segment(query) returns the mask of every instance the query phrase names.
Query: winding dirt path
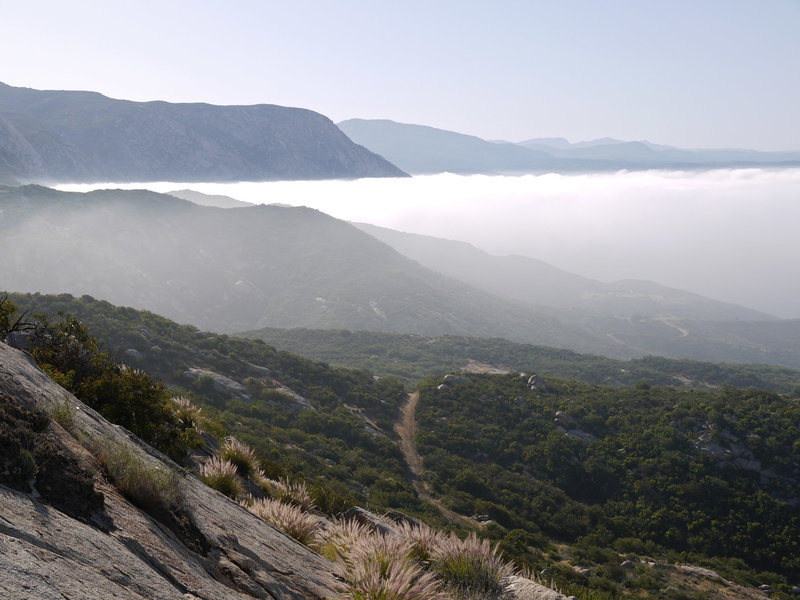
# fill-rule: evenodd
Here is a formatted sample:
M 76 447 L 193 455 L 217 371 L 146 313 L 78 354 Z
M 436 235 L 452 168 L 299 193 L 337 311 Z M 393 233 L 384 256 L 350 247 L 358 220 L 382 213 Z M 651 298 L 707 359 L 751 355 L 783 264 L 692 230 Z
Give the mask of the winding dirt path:
M 401 410 L 401 417 L 394 427 L 400 438 L 400 447 L 409 471 L 411 483 L 420 498 L 434 505 L 447 520 L 460 522 L 471 527 L 480 527 L 479 523 L 467 517 L 454 512 L 437 499 L 430 495 L 422 477 L 423 471 L 422 460 L 416 449 L 414 442 L 416 427 L 416 408 L 419 398 L 419 392 L 410 394 L 406 403 Z

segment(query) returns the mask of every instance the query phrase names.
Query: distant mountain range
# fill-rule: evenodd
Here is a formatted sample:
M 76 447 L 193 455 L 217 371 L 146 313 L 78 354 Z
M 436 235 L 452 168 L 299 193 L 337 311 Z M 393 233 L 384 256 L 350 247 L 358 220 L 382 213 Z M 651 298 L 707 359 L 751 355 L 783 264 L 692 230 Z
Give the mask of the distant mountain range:
M 511 277 L 492 281 L 483 276 L 471 285 L 425 267 L 356 227 L 312 209 L 277 206 L 253 206 L 225 209 L 197 205 L 168 195 L 142 191 L 103 190 L 84 194 L 59 192 L 38 186 L 0 187 L 0 282 L 6 291 L 86 294 L 118 304 L 146 309 L 204 329 L 228 333 L 265 327 L 298 327 L 492 337 L 623 358 L 653 354 L 718 361 L 755 362 L 800 367 L 796 338 L 800 333 L 800 321 L 779 321 L 752 311 L 647 283 L 600 284 L 563 273 L 547 274 L 548 268 L 531 261 L 503 263 L 474 253 L 476 272 L 494 269 Z M 510 287 L 517 267 L 516 280 L 550 278 L 551 295 L 585 299 L 584 304 L 534 305 L 523 286 L 509 293 L 502 287 Z M 607 296 L 593 305 L 592 294 Z M 603 307 L 615 307 L 614 312 L 600 312 Z
M 0 183 L 12 183 L 16 180 L 32 182 L 214 181 L 378 177 L 397 177 L 406 175 L 389 162 L 351 141 L 328 118 L 309 110 L 271 105 L 232 106 L 115 100 L 94 92 L 72 91 L 43 91 L 0 84 Z
M 464 174 L 511 174 L 549 172 L 594 171 L 628 169 L 673 168 L 683 169 L 762 166 L 800 166 L 800 152 L 764 152 L 736 149 L 699 149 L 689 150 L 654 144 L 646 141 L 624 141 L 608 138 L 572 144 L 563 138 L 538 138 L 516 143 L 504 141 L 488 141 L 477 137 L 419 125 L 398 123 L 388 120 L 351 119 L 337 124 L 353 141 L 379 154 L 402 169 L 413 174 L 430 174 L 444 172 Z

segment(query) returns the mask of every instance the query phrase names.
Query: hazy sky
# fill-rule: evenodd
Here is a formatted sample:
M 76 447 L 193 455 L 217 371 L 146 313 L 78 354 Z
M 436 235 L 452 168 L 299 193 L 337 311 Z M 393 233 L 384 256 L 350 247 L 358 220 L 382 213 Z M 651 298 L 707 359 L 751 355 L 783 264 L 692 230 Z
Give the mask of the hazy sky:
M 73 0 L 29 1 L 3 2 L 0 22 L 1 82 L 40 89 L 85 89 L 132 100 L 202 101 L 220 104 L 272 103 L 314 109 L 337 121 L 352 117 L 383 118 L 444 128 L 492 139 L 518 141 L 533 137 L 562 136 L 575 141 L 607 136 L 691 147 L 746 147 L 767 150 L 800 149 L 800 0 L 603 0 L 435 1 L 376 2 L 372 0 L 266 1 L 140 0 L 136 2 Z

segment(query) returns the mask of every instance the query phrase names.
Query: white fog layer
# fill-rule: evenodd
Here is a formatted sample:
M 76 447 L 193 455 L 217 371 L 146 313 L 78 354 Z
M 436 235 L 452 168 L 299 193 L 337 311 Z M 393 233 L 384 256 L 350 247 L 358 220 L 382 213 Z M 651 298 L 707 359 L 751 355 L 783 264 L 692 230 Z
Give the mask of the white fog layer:
M 163 192 L 187 188 L 210 194 L 224 195 L 252 203 L 276 203 L 311 206 L 340 219 L 365 222 L 403 231 L 465 241 L 495 255 L 518 254 L 540 259 L 566 270 L 604 281 L 632 278 L 649 280 L 721 300 L 740 304 L 785 318 L 800 318 L 800 169 L 736 169 L 699 172 L 656 171 L 574 175 L 462 176 L 448 174 L 400 179 L 365 179 L 350 181 L 317 181 L 213 184 L 172 182 L 127 184 L 61 185 L 59 189 L 77 191 L 110 187 L 145 188 Z

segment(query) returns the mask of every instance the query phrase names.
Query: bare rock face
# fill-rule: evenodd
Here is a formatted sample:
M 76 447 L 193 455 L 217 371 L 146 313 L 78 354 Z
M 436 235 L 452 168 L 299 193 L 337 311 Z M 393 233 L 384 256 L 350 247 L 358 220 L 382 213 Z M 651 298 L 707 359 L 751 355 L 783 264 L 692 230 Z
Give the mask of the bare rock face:
M 19 599 L 98 599 L 121 598 L 163 600 L 260 598 L 293 600 L 330 598 L 335 595 L 332 564 L 188 474 L 178 475 L 181 500 L 173 519 L 156 518 L 135 506 L 107 481 L 96 459 L 65 430 L 52 421 L 43 435 L 59 447 L 57 452 L 74 460 L 93 482 L 93 494 L 102 494 L 102 500 L 89 514 L 65 505 L 58 508 L 37 490 L 46 486 L 41 469 L 28 485 L 0 486 L 0 597 Z M 0 401 L 6 406 L 17 408 L 20 415 L 66 401 L 75 408 L 73 432 L 81 439 L 102 439 L 127 446 L 149 466 L 177 471 L 176 465 L 122 428 L 111 424 L 91 409 L 82 404 L 38 369 L 29 356 L 0 342 Z M 66 482 L 62 491 L 67 494 L 72 483 Z

